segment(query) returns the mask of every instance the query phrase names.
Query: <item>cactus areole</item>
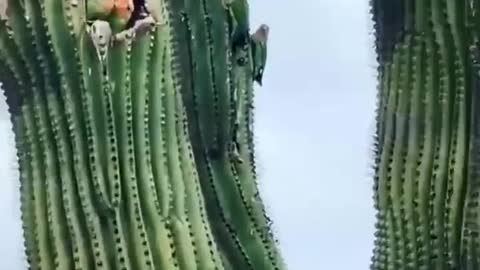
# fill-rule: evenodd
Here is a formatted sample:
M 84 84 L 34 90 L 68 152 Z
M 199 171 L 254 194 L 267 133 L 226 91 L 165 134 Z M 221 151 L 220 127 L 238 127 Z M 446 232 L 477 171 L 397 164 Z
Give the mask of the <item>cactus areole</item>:
M 21 205 L 25 252 L 30 269 L 87 270 L 95 269 L 114 270 L 282 270 L 286 269 L 270 227 L 272 223 L 267 216 L 257 188 L 253 133 L 253 102 L 255 81 L 261 84 L 266 58 L 268 27 L 264 24 L 255 32 L 250 29 L 247 0 L 42 0 L 0 0 L 0 77 L 14 129 L 20 175 Z
M 372 0 L 371 4 L 376 34 L 376 45 L 379 67 L 378 102 L 375 163 L 375 204 L 377 211 L 377 220 L 375 246 L 371 265 L 373 270 L 396 269 L 427 270 L 480 270 L 480 107 L 480 46 L 480 2 L 471 0 Z

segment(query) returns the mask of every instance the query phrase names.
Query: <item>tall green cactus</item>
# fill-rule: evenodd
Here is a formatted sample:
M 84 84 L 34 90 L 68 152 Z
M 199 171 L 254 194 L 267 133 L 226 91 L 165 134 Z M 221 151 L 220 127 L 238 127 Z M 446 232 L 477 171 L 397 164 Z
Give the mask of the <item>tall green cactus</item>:
M 479 184 L 480 119 L 479 110 L 480 76 L 479 72 L 480 2 L 475 0 L 372 0 L 371 5 L 375 24 L 377 53 L 379 64 L 379 81 L 376 144 L 375 205 L 378 211 L 375 246 L 371 269 L 404 269 L 467 270 L 480 269 L 480 253 Z
M 13 123 L 20 170 L 21 206 L 26 255 L 31 269 L 88 270 L 92 269 L 253 270 L 279 270 L 286 269 L 270 229 L 270 223 L 257 189 L 253 137 L 253 116 L 254 80 L 260 83 L 265 65 L 268 27 L 264 25 L 254 34 L 250 34 L 247 0 L 140 0 L 136 1 L 118 0 L 0 0 L 0 77 Z

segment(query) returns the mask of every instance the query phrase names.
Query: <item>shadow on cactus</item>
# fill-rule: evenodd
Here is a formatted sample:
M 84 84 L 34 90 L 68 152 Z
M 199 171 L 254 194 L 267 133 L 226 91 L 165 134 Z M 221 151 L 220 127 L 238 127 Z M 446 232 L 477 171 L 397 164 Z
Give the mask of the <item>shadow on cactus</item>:
M 264 25 L 250 35 L 247 0 L 203 0 L 199 1 L 127 0 L 40 0 L 26 1 L 0 0 L 0 76 L 14 128 L 21 182 L 21 208 L 26 255 L 31 269 L 130 269 L 277 270 L 286 269 L 270 228 L 271 222 L 267 216 L 257 188 L 253 136 L 253 116 L 254 82 L 261 84 L 267 53 L 268 26 Z

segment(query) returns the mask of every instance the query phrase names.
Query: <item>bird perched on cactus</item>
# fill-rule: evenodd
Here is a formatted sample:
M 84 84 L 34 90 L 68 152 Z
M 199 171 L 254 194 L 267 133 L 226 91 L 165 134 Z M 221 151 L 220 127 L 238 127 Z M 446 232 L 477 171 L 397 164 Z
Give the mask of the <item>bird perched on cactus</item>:
M 263 23 L 251 37 L 251 46 L 253 61 L 253 77 L 256 82 L 262 85 L 262 81 L 267 57 L 267 44 L 269 31 L 269 27 Z
M 97 20 L 101 20 L 109 22 L 111 28 L 113 33 L 117 33 L 125 30 L 135 8 L 132 0 L 88 0 L 87 3 L 87 19 L 92 21 Z

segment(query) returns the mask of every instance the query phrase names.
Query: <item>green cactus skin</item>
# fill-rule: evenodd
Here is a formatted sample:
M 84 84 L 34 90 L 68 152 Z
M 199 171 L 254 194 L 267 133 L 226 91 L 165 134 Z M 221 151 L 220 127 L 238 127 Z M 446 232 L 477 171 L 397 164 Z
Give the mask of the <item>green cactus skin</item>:
M 478 1 L 418 0 L 403 0 L 393 1 L 373 0 L 371 4 L 376 36 L 377 59 L 379 63 L 378 80 L 377 130 L 375 140 L 375 159 L 374 198 L 377 217 L 375 240 L 371 269 L 377 270 L 390 269 L 420 269 L 429 270 L 478 269 L 479 248 L 478 191 L 478 122 L 479 60 L 478 37 L 479 8 Z
M 111 30 L 106 22 L 92 21 L 87 9 L 88 3 L 82 0 L 58 1 L 52 0 L 19 2 L 12 0 L 0 0 L 0 78 L 13 124 L 20 172 L 21 207 L 25 250 L 30 269 L 88 270 L 92 269 L 239 270 L 281 270 L 286 269 L 258 191 L 253 140 L 253 116 L 254 82 L 265 67 L 266 37 L 262 40 L 262 56 L 252 47 L 254 43 L 248 27 L 248 3 L 242 0 L 226 1 L 216 0 L 148 1 L 145 10 L 153 12 L 154 25 L 136 16 L 128 25 L 133 26 L 120 32 Z M 234 37 L 240 33 L 245 33 L 246 42 L 240 47 Z M 96 1 L 95 6 L 107 6 L 112 3 Z M 92 29 L 91 24 L 108 28 Z

